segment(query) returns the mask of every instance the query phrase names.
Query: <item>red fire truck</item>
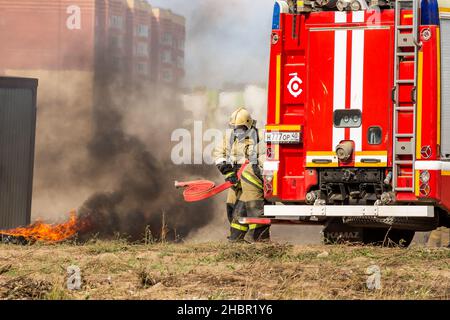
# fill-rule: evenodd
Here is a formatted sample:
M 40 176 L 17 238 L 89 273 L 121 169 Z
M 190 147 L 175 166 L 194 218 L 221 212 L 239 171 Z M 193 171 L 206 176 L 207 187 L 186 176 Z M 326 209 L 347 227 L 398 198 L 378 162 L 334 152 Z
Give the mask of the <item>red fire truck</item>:
M 416 231 L 430 231 L 440 226 L 450 226 L 450 0 L 444 0 L 388 0 L 307 0 L 303 1 L 275 1 L 271 47 L 268 106 L 268 118 L 266 130 L 267 158 L 264 166 L 266 207 L 263 219 L 259 219 L 259 223 L 278 223 L 323 224 L 325 239 L 331 241 L 343 240 L 370 243 L 386 240 L 410 242 Z

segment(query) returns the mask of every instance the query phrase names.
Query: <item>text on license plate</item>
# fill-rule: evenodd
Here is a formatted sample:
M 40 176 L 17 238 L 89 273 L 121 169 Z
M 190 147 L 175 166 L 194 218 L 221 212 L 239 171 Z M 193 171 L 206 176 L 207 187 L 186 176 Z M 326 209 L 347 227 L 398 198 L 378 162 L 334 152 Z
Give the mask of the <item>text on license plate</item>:
M 301 141 L 301 136 L 300 132 L 266 132 L 265 137 L 265 143 L 284 144 L 299 144 Z

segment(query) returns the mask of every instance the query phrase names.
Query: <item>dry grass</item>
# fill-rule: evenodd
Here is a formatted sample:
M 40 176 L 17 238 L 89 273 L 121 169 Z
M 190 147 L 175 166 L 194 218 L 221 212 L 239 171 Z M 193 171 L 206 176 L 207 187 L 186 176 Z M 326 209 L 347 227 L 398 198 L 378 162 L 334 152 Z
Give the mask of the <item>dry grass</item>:
M 94 241 L 84 245 L 63 244 L 26 246 L 0 245 L 0 298 L 5 299 L 450 299 L 450 250 L 419 247 L 406 249 L 353 246 L 294 246 L 282 244 L 263 244 L 259 245 L 210 243 L 197 245 L 181 244 L 163 244 L 131 245 L 119 240 L 110 242 Z M 78 291 L 66 290 L 66 268 L 71 265 L 80 266 L 84 286 Z M 382 289 L 374 291 L 368 290 L 366 286 L 367 276 L 365 272 L 367 267 L 375 264 L 381 268 Z

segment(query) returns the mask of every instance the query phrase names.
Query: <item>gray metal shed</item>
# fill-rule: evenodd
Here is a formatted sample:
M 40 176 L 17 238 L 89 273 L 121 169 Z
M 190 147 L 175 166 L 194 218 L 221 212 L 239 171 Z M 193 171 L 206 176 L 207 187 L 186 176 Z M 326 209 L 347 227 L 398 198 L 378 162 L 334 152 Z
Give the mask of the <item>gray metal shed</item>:
M 36 103 L 38 79 L 0 77 L 0 229 L 7 229 L 30 224 L 32 193 L 35 141 L 36 119 Z

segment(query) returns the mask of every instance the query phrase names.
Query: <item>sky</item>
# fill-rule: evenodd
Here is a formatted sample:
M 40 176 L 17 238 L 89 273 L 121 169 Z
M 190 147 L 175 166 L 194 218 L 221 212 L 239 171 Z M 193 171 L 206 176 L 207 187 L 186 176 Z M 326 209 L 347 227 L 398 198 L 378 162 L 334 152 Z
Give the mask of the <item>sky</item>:
M 225 82 L 242 83 L 266 83 L 268 75 L 268 66 L 270 47 L 270 35 L 274 0 L 223 0 L 219 1 L 211 0 L 148 0 L 152 5 L 169 9 L 186 17 L 187 21 L 186 57 L 185 61 L 186 67 L 186 74 L 185 83 L 186 87 L 203 86 L 214 88 L 220 88 Z

